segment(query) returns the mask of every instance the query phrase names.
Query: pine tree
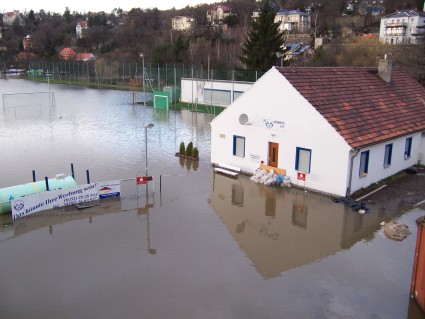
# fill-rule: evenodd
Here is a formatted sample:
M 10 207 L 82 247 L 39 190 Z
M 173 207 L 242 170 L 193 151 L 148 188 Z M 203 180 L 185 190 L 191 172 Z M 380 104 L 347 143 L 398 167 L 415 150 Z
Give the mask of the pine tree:
M 269 0 L 262 0 L 260 10 L 259 17 L 252 21 L 251 29 L 240 53 L 239 58 L 244 65 L 246 69 L 261 71 L 266 71 L 275 65 L 280 65 L 280 60 L 276 53 L 284 54 L 285 49 L 284 44 L 285 39 L 284 34 L 279 31 L 279 23 L 274 22 L 277 13 L 275 4 Z

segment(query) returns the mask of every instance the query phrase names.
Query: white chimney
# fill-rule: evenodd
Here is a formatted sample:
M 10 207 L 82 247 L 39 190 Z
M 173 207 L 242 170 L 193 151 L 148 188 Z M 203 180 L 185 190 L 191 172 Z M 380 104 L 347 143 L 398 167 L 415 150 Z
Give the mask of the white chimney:
M 392 63 L 392 61 L 389 57 L 388 59 L 386 53 L 383 59 L 379 59 L 378 68 L 378 74 L 388 85 L 391 81 Z

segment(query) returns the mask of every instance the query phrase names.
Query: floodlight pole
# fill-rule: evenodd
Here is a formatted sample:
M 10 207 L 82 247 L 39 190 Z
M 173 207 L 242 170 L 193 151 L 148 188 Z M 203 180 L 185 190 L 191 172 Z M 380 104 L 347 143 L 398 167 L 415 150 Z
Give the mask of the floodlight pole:
M 145 169 L 146 183 L 146 187 L 148 184 L 147 182 L 148 178 L 148 155 L 147 132 L 148 128 L 151 128 L 155 125 L 151 123 L 147 123 L 144 125 L 145 131 Z M 146 188 L 147 190 L 147 187 Z
M 143 87 L 143 105 L 146 106 L 145 89 L 145 72 L 144 59 L 144 55 L 145 54 L 141 53 L 139 54 L 142 59 L 142 73 L 143 81 L 142 79 Z

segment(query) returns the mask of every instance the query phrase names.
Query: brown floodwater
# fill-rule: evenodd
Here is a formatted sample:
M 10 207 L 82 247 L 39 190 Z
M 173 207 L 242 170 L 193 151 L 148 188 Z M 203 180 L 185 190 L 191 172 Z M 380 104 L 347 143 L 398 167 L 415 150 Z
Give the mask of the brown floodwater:
M 55 106 L 49 109 L 41 102 L 15 107 L 19 102 L 11 101 L 0 115 L 0 145 L 2 149 L 0 160 L 0 188 L 31 181 L 33 169 L 39 179 L 59 173 L 70 173 L 70 163 L 74 163 L 77 182 L 86 183 L 85 171 L 89 169 L 91 181 L 121 180 L 121 200 L 104 200 L 85 210 L 69 207 L 40 212 L 12 222 L 10 215 L 0 215 L 0 252 L 2 269 L 0 281 L 0 318 L 341 318 L 415 318 L 421 314 L 409 296 L 417 229 L 415 220 L 425 214 L 421 209 L 406 211 L 371 210 L 366 214 L 358 214 L 327 197 L 295 188 L 282 189 L 255 184 L 246 175 L 235 179 L 213 173 L 210 164 L 210 122 L 214 116 L 186 111 L 157 111 L 150 107 L 132 106 L 130 92 L 96 90 L 67 86 L 49 85 L 55 96 Z M 0 94 L 47 91 L 48 85 L 9 79 L 0 81 Z M 394 218 L 409 226 L 412 234 L 399 243 L 386 238 L 380 223 Z M 143 125 L 150 122 L 155 126 L 148 131 L 148 153 L 149 173 L 155 177 L 148 189 L 143 185 L 136 186 L 133 178 L 145 172 L 145 138 Z M 200 162 L 187 161 L 175 156 L 181 141 L 194 143 L 200 154 Z

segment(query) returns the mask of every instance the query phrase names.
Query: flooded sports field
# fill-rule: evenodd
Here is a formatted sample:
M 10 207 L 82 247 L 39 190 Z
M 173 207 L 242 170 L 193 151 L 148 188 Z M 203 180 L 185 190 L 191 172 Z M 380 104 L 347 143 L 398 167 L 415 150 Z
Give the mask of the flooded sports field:
M 154 110 L 151 106 L 133 105 L 131 92 L 89 89 L 80 87 L 40 84 L 18 79 L 0 80 L 0 94 L 54 92 L 54 103 L 48 104 L 40 94 L 8 97 L 0 113 L 0 188 L 31 182 L 33 169 L 39 180 L 61 173 L 70 174 L 73 162 L 77 183 L 86 184 L 86 169 L 92 182 L 121 180 L 121 199 L 99 201 L 94 207 L 80 210 L 73 206 L 39 212 L 13 221 L 10 214 L 0 215 L 0 310 L 1 318 L 242 318 L 421 318 L 422 314 L 409 296 L 417 230 L 415 220 L 425 214 L 421 209 L 391 211 L 372 208 L 368 214 L 359 214 L 327 197 L 295 188 L 285 189 L 259 185 L 242 175 L 235 179 L 213 173 L 210 163 L 210 125 L 213 115 L 183 111 Z M 381 223 L 394 219 L 409 226 L 412 234 L 402 241 L 393 241 L 384 236 Z M 182 141 L 186 144 L 192 142 L 199 150 L 200 161 L 186 160 L 175 156 Z M 145 174 L 147 158 L 153 181 L 148 185 L 136 185 L 135 178 Z M 152 128 L 144 129 L 146 123 L 155 124 Z

